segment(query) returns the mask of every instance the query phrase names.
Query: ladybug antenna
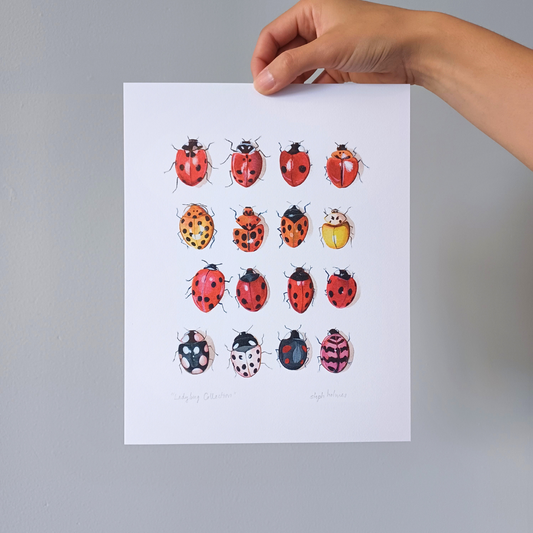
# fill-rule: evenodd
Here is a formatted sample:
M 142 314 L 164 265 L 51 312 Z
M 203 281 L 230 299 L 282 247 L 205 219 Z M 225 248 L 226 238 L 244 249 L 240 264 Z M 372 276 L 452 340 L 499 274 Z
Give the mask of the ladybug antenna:
M 344 212 L 345 216 L 351 208 L 353 206 L 351 206 Z
M 268 210 L 265 210 L 265 211 L 257 213 L 256 215 L 259 216 L 264 215 L 262 214 L 267 213 Z
M 254 143 L 258 143 L 256 142 L 262 137 L 260 136 L 256 139 L 255 139 Z
M 311 202 L 310 202 L 304 206 L 304 211 L 303 209 L 304 213 L 306 212 L 306 208 L 310 205 Z
M 210 142 L 207 147 L 203 148 L 206 150 L 210 149 L 208 148 L 215 142 Z
M 232 329 L 233 331 L 238 334 L 241 332 L 237 330 L 236 330 L 233 328 Z
M 249 327 L 247 331 L 246 329 L 246 333 L 247 333 L 253 328 L 253 325 Z
M 282 146 L 280 142 L 278 142 L 280 150 L 281 153 L 283 150 Z
M 326 273 L 329 279 L 330 276 L 327 270 L 324 268 L 324 270 Z M 335 266 L 334 268 L 336 268 Z
M 232 210 L 235 214 L 235 218 L 236 218 L 238 217 L 237 212 L 235 209 L 231 208 L 229 209 Z
M 292 331 L 291 328 L 290 328 L 286 326 L 284 326 L 288 331 Z

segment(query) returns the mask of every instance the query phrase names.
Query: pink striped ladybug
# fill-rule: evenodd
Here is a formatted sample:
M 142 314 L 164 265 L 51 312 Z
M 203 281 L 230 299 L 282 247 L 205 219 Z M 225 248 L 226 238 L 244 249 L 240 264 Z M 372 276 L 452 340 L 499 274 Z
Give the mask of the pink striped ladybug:
M 327 370 L 332 373 L 339 373 L 343 371 L 347 368 L 350 356 L 350 349 L 348 341 L 337 329 L 330 329 L 328 334 L 321 343 L 320 356 L 321 365 Z

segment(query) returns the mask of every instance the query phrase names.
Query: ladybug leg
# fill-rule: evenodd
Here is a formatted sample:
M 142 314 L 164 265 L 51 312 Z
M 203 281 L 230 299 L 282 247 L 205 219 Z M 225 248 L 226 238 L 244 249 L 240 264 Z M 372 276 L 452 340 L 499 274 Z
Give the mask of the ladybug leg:
M 280 142 L 278 142 L 280 151 L 281 153 L 283 150 L 282 146 Z
M 175 356 L 174 354 L 173 362 L 175 362 L 177 354 L 178 354 L 178 351 L 175 351 Z
M 231 144 L 230 148 L 232 152 L 236 152 L 238 151 L 233 149 L 233 145 L 232 141 L 231 141 L 227 139 L 224 139 Z
M 225 309 L 223 304 L 221 303 L 223 302 L 219 302 L 218 306 L 219 304 L 222 308 L 225 314 L 226 313 L 227 315 L 227 311 Z
M 175 165 L 175 160 L 167 171 L 164 171 L 164 173 L 166 173 L 170 172 Z
M 229 182 L 231 183 L 224 188 L 227 188 L 233 185 L 234 183 L 234 182 L 231 171 L 230 169 L 229 173 L 231 182 Z
M 210 245 L 209 244 L 209 248 L 211 248 L 214 242 L 216 233 L 217 233 L 217 231 L 215 228 L 213 234 Z

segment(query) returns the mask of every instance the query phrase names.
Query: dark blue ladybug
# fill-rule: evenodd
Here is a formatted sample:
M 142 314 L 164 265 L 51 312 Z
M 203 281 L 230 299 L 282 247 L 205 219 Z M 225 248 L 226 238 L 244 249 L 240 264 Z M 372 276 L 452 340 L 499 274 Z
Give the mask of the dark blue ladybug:
M 305 366 L 308 359 L 308 349 L 305 341 L 297 330 L 291 330 L 289 337 L 280 341 L 278 352 L 278 357 L 282 366 L 290 370 L 297 370 Z
M 210 359 L 210 350 L 207 342 L 202 334 L 195 330 L 189 330 L 180 341 L 177 352 L 179 355 L 181 366 L 188 372 L 192 374 L 200 374 L 204 372 L 209 365 Z

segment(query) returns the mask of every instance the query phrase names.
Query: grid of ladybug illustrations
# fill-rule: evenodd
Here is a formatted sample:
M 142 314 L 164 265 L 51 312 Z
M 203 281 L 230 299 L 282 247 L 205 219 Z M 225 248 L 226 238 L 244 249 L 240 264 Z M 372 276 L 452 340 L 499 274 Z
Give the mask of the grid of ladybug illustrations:
M 167 180 L 177 198 L 195 196 L 190 191 L 212 186 L 218 181 L 224 185 L 224 202 L 216 207 L 197 201 L 184 204 L 177 208 L 179 242 L 191 265 L 202 263 L 201 267 L 186 280 L 187 288 L 179 305 L 204 314 L 229 314 L 238 309 L 248 312 L 254 325 L 245 330 L 236 315 L 232 338 L 207 338 L 205 328 L 187 329 L 179 335 L 176 356 L 182 371 L 194 375 L 204 374 L 213 364 L 224 367 L 224 359 L 230 359 L 232 371 L 241 378 L 253 378 L 262 370 L 264 337 L 261 333 L 261 323 L 274 317 L 265 313 L 274 301 L 286 307 L 292 325 L 313 306 L 317 291 L 322 291 L 334 310 L 345 310 L 356 304 L 358 293 L 356 274 L 347 266 L 339 267 L 347 258 L 338 251 L 352 244 L 355 232 L 353 219 L 349 216 L 350 206 L 339 206 L 323 197 L 320 216 L 311 220 L 310 206 L 301 187 L 308 179 L 325 181 L 333 189 L 347 190 L 360 184 L 365 164 L 360 155 L 346 143 L 330 142 L 331 150 L 321 168 L 311 162 L 321 159 L 319 154 L 309 154 L 302 141 L 278 140 L 279 150 L 269 156 L 263 152 L 261 139 L 218 140 L 228 152 L 224 161 L 214 162 L 206 140 L 182 136 L 183 145 L 173 146 L 175 157 L 170 169 L 176 182 L 169 176 Z M 317 362 L 325 371 L 335 374 L 348 371 L 354 355 L 349 332 L 340 328 L 332 315 L 320 339 L 299 327 L 278 324 L 280 331 L 270 365 L 288 371 L 301 371 L 313 363 L 311 345 L 316 341 Z M 330 269 L 315 273 L 313 255 L 308 251 L 285 264 L 286 268 L 267 276 L 262 264 L 265 256 L 258 253 L 269 240 L 276 244 L 269 247 L 269 262 L 289 258 L 293 250 L 303 247 L 307 240 L 317 240 L 324 250 L 332 250 Z M 286 206 L 279 202 L 279 210 L 261 210 L 262 195 L 254 189 L 264 180 L 270 180 L 291 197 Z M 229 248 L 239 263 L 239 271 L 228 272 L 223 263 Z M 234 227 L 230 231 L 218 231 L 218 222 L 223 218 Z M 244 204 L 231 201 L 241 187 L 246 193 Z M 200 325 L 206 321 L 201 315 L 197 321 Z M 279 278 L 274 286 L 270 276 Z
M 409 435 L 409 393 L 408 126 L 408 91 L 351 87 L 293 87 L 274 99 L 260 96 L 248 85 L 130 84 L 125 92 L 126 342 L 126 442 L 137 443 L 295 442 L 340 440 L 406 440 Z

